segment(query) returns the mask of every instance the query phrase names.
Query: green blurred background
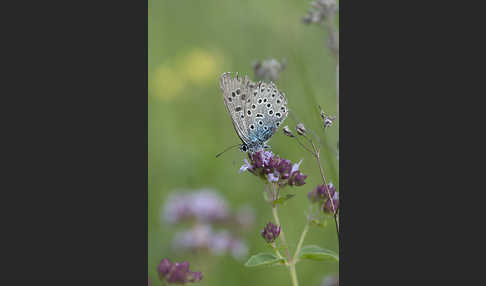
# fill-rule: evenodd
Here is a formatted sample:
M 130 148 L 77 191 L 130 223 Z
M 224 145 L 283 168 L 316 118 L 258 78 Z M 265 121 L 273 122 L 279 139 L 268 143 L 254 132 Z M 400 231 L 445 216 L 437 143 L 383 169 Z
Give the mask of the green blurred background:
M 201 1 L 177 0 L 149 0 L 148 23 L 148 71 L 149 75 L 148 114 L 149 169 L 148 178 L 148 255 L 149 277 L 153 285 L 162 285 L 157 276 L 156 268 L 161 259 L 168 257 L 172 260 L 189 260 L 193 271 L 205 270 L 203 281 L 198 285 L 291 285 L 288 270 L 283 267 L 261 268 L 246 268 L 243 261 L 237 261 L 230 256 L 212 257 L 199 257 L 174 252 L 171 246 L 175 227 L 166 225 L 161 218 L 161 208 L 169 193 L 175 189 L 199 189 L 205 187 L 214 188 L 225 198 L 233 209 L 244 204 L 250 204 L 257 214 L 253 229 L 244 235 L 251 255 L 267 250 L 259 232 L 272 217 L 270 206 L 262 200 L 263 182 L 248 173 L 237 174 L 246 154 L 233 149 L 216 160 L 215 155 L 227 147 L 240 143 L 223 103 L 218 83 L 220 74 L 227 71 L 253 76 L 252 64 L 255 60 L 273 58 L 278 60 L 287 59 L 287 65 L 277 82 L 279 89 L 286 93 L 289 109 L 310 129 L 321 136 L 325 143 L 322 149 L 322 159 L 327 179 L 335 184 L 339 190 L 337 158 L 331 149 L 337 150 L 339 122 L 322 134 L 318 105 L 322 106 L 325 111 L 335 115 L 337 111 L 335 61 L 327 47 L 327 33 L 323 27 L 302 24 L 301 20 L 310 6 L 310 1 L 209 0 Z M 307 193 L 321 182 L 316 162 L 291 139 L 283 135 L 281 128 L 269 142 L 274 153 L 296 162 L 303 157 L 301 169 L 308 177 L 305 186 L 291 189 L 297 196 L 278 212 L 292 251 L 295 247 L 305 222 L 304 212 L 308 209 Z M 303 261 L 296 266 L 300 285 L 319 285 L 325 275 L 338 273 L 338 263 Z M 336 231 L 331 220 L 326 229 L 311 227 L 304 244 L 315 244 L 338 252 Z M 296 122 L 289 116 L 283 124 L 294 129 Z

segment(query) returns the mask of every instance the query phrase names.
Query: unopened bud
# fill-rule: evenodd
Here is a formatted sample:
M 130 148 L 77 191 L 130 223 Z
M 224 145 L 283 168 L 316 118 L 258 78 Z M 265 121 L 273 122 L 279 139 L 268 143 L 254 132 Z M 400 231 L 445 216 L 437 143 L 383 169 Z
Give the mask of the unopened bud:
M 295 137 L 295 135 L 293 134 L 288 126 L 285 126 L 283 129 L 284 134 L 290 137 Z
M 297 123 L 296 130 L 297 128 L 297 133 L 300 135 L 304 135 L 306 134 L 306 130 L 304 125 L 303 123 L 299 123 L 298 125 Z

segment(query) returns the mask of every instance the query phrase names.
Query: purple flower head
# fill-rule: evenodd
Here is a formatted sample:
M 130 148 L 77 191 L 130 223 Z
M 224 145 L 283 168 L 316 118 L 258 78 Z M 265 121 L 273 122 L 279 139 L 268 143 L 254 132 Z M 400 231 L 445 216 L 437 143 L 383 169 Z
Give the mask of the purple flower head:
M 169 282 L 167 283 L 180 284 L 185 284 L 189 282 L 199 282 L 202 278 L 202 272 L 191 272 L 189 268 L 189 263 L 185 261 L 180 263 L 176 262 L 172 264 L 169 259 L 166 258 L 162 260 L 157 269 L 160 279 Z
M 229 253 L 236 259 L 241 259 L 245 257 L 248 253 L 248 249 L 246 245 L 243 241 L 232 236 L 226 231 L 221 231 L 213 236 L 210 247 L 211 252 L 217 255 L 223 255 Z
M 297 172 L 294 172 L 289 180 L 289 185 L 294 186 L 292 185 L 301 186 L 305 184 L 305 180 L 307 177 L 308 176 L 303 174 L 299 171 L 295 171 Z
M 308 193 L 308 199 L 313 203 L 318 202 L 321 210 L 326 213 L 334 214 L 333 209 L 338 210 L 339 204 L 339 196 L 334 185 L 333 186 L 332 182 L 327 185 L 318 185 L 313 191 Z M 333 207 L 334 204 L 334 209 Z
M 339 200 L 338 193 L 335 192 L 332 199 L 328 199 L 324 204 L 323 207 L 323 211 L 326 213 L 334 214 L 338 210 L 339 206 Z
M 164 258 L 159 264 L 157 268 L 157 270 L 159 274 L 160 279 L 161 279 L 169 274 L 170 270 L 172 265 L 169 259 L 168 258 Z
M 313 203 L 317 202 L 319 200 L 319 196 L 315 188 L 314 190 L 308 193 L 308 199 Z
M 327 197 L 327 189 L 326 185 L 322 184 L 324 185 L 318 185 L 315 190 L 316 193 L 318 197 L 323 199 Z
M 178 192 L 175 194 L 171 194 L 163 207 L 165 221 L 172 224 L 181 222 L 195 220 L 201 222 L 216 222 L 225 220 L 228 217 L 229 213 L 227 202 L 214 191 L 209 189 L 203 189 L 194 193 Z
M 262 232 L 261 233 L 262 237 L 266 240 L 267 243 L 271 243 L 275 241 L 279 235 L 280 233 L 280 226 L 277 226 L 275 225 L 271 222 L 269 222 L 264 228 Z
M 193 251 L 204 250 L 208 248 L 211 240 L 213 236 L 213 232 L 210 225 L 195 225 L 189 230 L 181 232 L 177 232 L 174 236 L 173 242 L 173 246 L 176 251 Z
M 271 183 L 277 183 L 282 187 L 286 185 L 295 186 L 300 186 L 305 184 L 305 179 L 307 176 L 298 171 L 302 160 L 294 165 L 290 160 L 282 159 L 277 155 L 275 155 L 271 152 L 267 151 L 260 151 L 252 154 L 248 154 L 250 160 L 250 164 L 246 159 L 244 164 L 240 169 L 240 173 L 248 169 L 253 174 L 262 178 Z
M 279 173 L 289 173 L 291 171 L 292 167 L 291 161 L 290 160 L 282 159 L 279 163 L 277 167 L 276 168 Z

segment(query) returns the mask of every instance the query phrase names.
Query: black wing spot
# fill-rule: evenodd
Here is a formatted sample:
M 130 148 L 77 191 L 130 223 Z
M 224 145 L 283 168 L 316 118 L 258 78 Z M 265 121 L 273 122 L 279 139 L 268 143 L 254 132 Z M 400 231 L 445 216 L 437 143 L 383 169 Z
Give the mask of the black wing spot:
M 247 113 L 249 115 L 251 115 L 251 110 L 248 110 Z
M 253 130 L 255 127 L 252 123 L 249 127 L 251 127 L 249 128 Z
M 273 114 L 273 110 L 269 110 L 268 112 L 271 116 Z
M 232 98 L 230 97 L 228 97 L 228 101 L 231 102 L 232 102 Z
M 252 106 L 252 109 L 255 109 L 256 107 L 256 105 L 254 103 Z
M 281 117 L 281 113 L 277 112 L 275 115 L 278 117 Z
M 263 121 L 260 120 L 258 123 L 259 125 L 263 125 Z
M 232 92 L 232 96 L 235 97 L 236 96 L 235 92 Z
M 271 104 L 269 103 L 266 105 L 269 109 L 271 106 Z
M 240 91 L 239 87 L 236 91 L 236 95 L 237 93 L 239 95 L 241 91 Z
M 235 108 L 235 111 L 238 112 L 242 110 L 243 109 L 239 106 Z

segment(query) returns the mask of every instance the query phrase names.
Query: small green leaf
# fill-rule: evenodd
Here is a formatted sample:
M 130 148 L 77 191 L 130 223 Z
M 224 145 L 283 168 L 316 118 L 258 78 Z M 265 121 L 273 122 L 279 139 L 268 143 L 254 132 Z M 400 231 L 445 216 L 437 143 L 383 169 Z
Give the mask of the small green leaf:
M 304 246 L 301 250 L 298 256 L 302 259 L 307 259 L 319 261 L 334 260 L 338 262 L 339 258 L 338 254 L 333 251 L 325 249 L 320 248 L 319 246 L 313 245 L 307 245 L 309 246 Z
M 286 201 L 294 197 L 296 195 L 294 194 L 288 194 L 284 197 L 281 197 L 273 202 L 273 204 L 274 206 L 278 204 L 280 204 L 285 205 Z
M 246 267 L 253 267 L 266 265 L 270 265 L 278 263 L 285 263 L 285 259 L 279 259 L 276 255 L 269 253 L 260 253 L 255 255 L 251 256 L 245 264 Z

